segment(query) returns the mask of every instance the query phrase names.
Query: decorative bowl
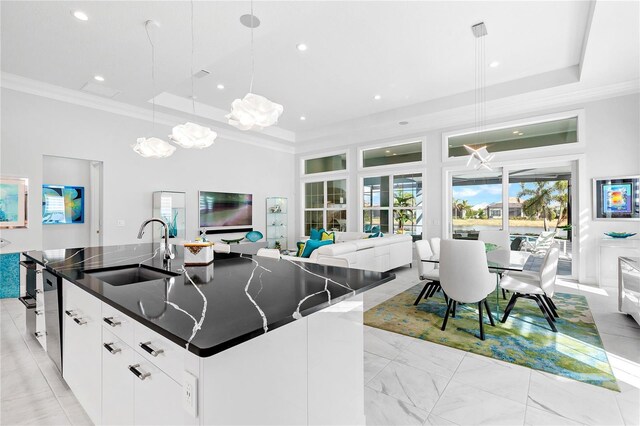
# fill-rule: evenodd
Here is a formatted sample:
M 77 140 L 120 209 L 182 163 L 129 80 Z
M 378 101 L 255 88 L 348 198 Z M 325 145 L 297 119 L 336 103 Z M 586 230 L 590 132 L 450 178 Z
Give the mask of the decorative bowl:
M 627 238 L 636 235 L 637 233 L 616 232 L 615 232 L 609 232 L 604 234 L 613 238 Z
M 256 242 L 263 238 L 263 234 L 261 232 L 257 231 L 249 231 L 245 236 L 245 238 L 251 242 Z

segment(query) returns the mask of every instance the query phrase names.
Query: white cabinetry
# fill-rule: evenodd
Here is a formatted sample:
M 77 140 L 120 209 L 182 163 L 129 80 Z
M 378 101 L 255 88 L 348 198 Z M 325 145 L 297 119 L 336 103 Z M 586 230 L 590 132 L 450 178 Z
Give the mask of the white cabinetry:
M 618 257 L 636 257 L 640 256 L 640 239 L 636 237 L 623 239 L 617 238 L 605 237 L 599 240 L 599 247 L 598 254 L 599 258 L 598 265 L 598 283 L 600 287 L 610 287 L 617 286 L 618 276 Z
M 64 341 L 63 348 L 64 366 L 63 377 L 84 409 L 95 424 L 100 423 L 101 415 L 101 368 L 102 358 L 101 301 L 66 280 L 63 283 L 63 331 Z
M 102 423 L 106 425 L 132 425 L 134 421 L 134 389 L 133 376 L 127 366 L 135 364 L 135 352 L 112 333 L 103 328 L 102 383 Z

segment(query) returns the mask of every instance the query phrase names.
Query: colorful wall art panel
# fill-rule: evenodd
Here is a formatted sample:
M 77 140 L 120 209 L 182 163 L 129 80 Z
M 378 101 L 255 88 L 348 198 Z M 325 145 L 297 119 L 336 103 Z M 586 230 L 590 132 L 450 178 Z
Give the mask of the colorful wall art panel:
M 630 176 L 628 177 L 612 178 L 594 179 L 594 211 L 595 219 L 609 219 L 640 220 L 640 177 L 636 176 Z
M 22 178 L 0 178 L 0 228 L 27 228 L 27 207 L 28 185 L 28 179 Z
M 79 224 L 84 223 L 84 204 L 85 192 L 84 187 L 74 186 L 52 185 L 43 185 L 42 194 L 42 224 Z

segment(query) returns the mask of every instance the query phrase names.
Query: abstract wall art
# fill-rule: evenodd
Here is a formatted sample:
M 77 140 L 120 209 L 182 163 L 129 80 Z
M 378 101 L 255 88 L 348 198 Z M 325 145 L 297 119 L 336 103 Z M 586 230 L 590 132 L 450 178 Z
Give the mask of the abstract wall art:
M 84 204 L 85 192 L 84 187 L 76 186 L 52 185 L 43 185 L 42 190 L 42 224 L 80 224 L 84 223 Z
M 0 229 L 23 228 L 27 228 L 28 222 L 27 209 L 28 187 L 28 179 L 24 178 L 6 178 L 2 177 L 0 180 Z
M 593 191 L 594 211 L 594 219 L 611 219 L 634 220 L 640 220 L 640 176 L 629 176 L 627 177 L 594 179 Z

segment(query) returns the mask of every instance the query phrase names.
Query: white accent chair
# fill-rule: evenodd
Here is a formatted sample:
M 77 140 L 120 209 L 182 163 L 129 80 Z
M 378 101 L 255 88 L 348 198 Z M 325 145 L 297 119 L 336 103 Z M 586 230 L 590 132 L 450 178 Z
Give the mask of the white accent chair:
M 423 298 L 426 299 L 430 297 L 441 288 L 439 280 L 439 269 L 435 268 L 436 263 L 423 262 L 422 259 L 426 259 L 433 256 L 433 252 L 429 243 L 427 240 L 417 240 L 415 244 L 419 260 L 418 265 L 419 279 L 426 282 L 423 288 L 414 303 L 414 305 L 418 305 Z M 445 300 L 447 297 L 445 293 Z
M 449 299 L 444 321 L 441 330 L 445 330 L 449 315 L 453 310 L 454 316 L 457 303 L 469 304 L 473 303 L 478 305 L 479 318 L 480 339 L 484 341 L 483 312 L 483 304 L 486 309 L 491 325 L 495 325 L 486 297 L 495 290 L 496 276 L 488 270 L 484 243 L 480 241 L 464 240 L 441 240 L 440 265 L 439 271 L 440 279 L 440 284 L 444 293 L 448 295 Z
M 481 230 L 477 239 L 485 243 L 495 244 L 496 245 L 503 249 L 510 249 L 510 241 L 509 232 L 502 230 Z
M 554 294 L 557 268 L 559 257 L 559 248 L 554 245 L 547 251 L 539 272 L 511 272 L 502 278 L 500 285 L 503 289 L 507 289 L 514 292 L 505 310 L 501 323 L 505 323 L 518 298 L 525 298 L 533 300 L 537 303 L 551 329 L 556 333 L 557 330 L 554 324 L 555 320 L 558 316 L 555 305 L 551 299 Z
M 545 254 L 554 243 L 554 239 L 556 235 L 556 231 L 544 231 L 539 234 L 536 240 L 532 243 L 527 241 L 524 241 L 521 246 L 521 250 L 531 252 L 535 254 Z

